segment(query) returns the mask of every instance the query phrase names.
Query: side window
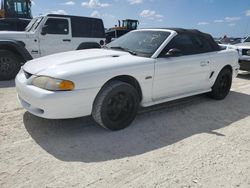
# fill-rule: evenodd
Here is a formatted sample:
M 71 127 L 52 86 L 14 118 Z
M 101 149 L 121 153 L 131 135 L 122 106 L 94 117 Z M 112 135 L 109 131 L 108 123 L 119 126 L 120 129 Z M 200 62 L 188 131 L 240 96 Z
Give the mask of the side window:
M 71 18 L 72 33 L 72 37 L 91 37 L 91 22 L 90 18 L 82 18 L 75 17 Z
M 72 31 L 72 35 L 73 37 L 77 37 L 100 38 L 104 38 L 105 36 L 105 34 L 103 24 L 101 20 L 92 18 L 84 18 L 72 17 L 71 20 Z
M 211 46 L 210 46 L 209 42 L 208 42 L 204 39 L 198 36 L 193 36 L 193 38 L 194 42 L 197 47 L 199 53 L 205 53 L 213 51 Z
M 103 22 L 100 20 L 92 20 L 92 37 L 97 38 L 105 38 L 105 33 L 103 25 Z
M 46 22 L 45 24 L 48 28 L 48 32 L 46 33 L 51 34 L 65 35 L 69 33 L 69 25 L 68 20 L 64 19 L 49 18 Z
M 189 35 L 179 34 L 173 38 L 165 48 L 162 52 L 160 56 L 162 57 L 163 56 L 171 49 L 177 48 L 176 49 L 180 50 L 182 55 L 189 55 L 196 54 L 197 52 L 197 50 L 194 44 L 192 39 Z

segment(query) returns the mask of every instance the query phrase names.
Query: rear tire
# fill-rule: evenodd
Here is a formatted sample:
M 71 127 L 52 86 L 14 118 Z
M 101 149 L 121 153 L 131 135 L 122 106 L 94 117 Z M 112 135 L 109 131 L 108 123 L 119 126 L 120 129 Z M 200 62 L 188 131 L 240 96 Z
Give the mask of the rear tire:
M 139 97 L 138 93 L 134 87 L 124 82 L 118 81 L 111 81 L 103 87 L 97 96 L 94 102 L 92 111 L 92 115 L 94 119 L 97 123 L 105 128 L 109 129 L 114 131 L 123 129 L 130 125 L 135 118 L 136 117 L 139 105 Z
M 5 50 L 0 50 L 0 80 L 9 80 L 14 79 L 21 67 L 21 64 L 19 59 L 18 56 L 13 53 L 13 52 Z
M 210 94 L 210 97 L 217 100 L 221 100 L 225 98 L 228 94 L 230 91 L 232 83 L 232 72 L 228 68 L 224 68 L 219 74 L 215 82 L 213 88 L 212 86 L 212 90 Z

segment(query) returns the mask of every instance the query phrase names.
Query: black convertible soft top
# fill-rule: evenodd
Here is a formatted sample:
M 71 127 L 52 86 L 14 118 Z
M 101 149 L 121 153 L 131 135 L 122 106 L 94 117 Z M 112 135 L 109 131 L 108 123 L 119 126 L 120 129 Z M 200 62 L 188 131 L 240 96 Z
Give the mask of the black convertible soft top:
M 179 34 L 184 34 L 192 36 L 199 36 L 200 39 L 201 37 L 204 41 L 208 42 L 213 49 L 213 51 L 217 51 L 221 50 L 220 46 L 217 44 L 211 35 L 200 31 L 196 29 L 191 29 L 175 28 L 160 28 L 163 29 L 172 30 L 177 32 Z

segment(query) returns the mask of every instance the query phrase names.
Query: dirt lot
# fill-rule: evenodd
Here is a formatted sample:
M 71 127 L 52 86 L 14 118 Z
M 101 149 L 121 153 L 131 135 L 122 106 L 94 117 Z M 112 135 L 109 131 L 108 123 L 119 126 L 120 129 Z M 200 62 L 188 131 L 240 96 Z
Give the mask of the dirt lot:
M 16 99 L 16 94 L 13 81 L 0 83 L 0 188 L 24 187 L 117 187 L 214 187 L 250 187 L 250 74 L 243 73 L 234 81 L 232 92 L 224 101 L 214 101 L 202 95 L 189 98 L 142 110 L 133 125 L 125 130 L 117 132 L 109 132 L 94 124 L 91 118 L 82 118 L 70 120 L 47 120 L 36 117 L 24 111 L 19 105 Z

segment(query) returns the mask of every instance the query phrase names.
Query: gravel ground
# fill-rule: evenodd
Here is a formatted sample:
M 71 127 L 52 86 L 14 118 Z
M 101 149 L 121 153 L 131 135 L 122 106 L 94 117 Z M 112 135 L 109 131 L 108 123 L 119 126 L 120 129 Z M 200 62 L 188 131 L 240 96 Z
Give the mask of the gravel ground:
M 116 132 L 109 132 L 96 125 L 90 117 L 67 120 L 48 120 L 36 117 L 26 112 L 21 108 L 16 99 L 16 93 L 13 81 L 0 83 L 0 188 L 33 187 L 111 187 L 119 188 L 126 187 L 225 187 L 250 187 L 250 74 L 242 72 L 234 82 L 231 94 L 224 101 L 214 101 L 203 95 L 188 98 L 145 109 L 140 112 L 132 126 L 122 131 Z

